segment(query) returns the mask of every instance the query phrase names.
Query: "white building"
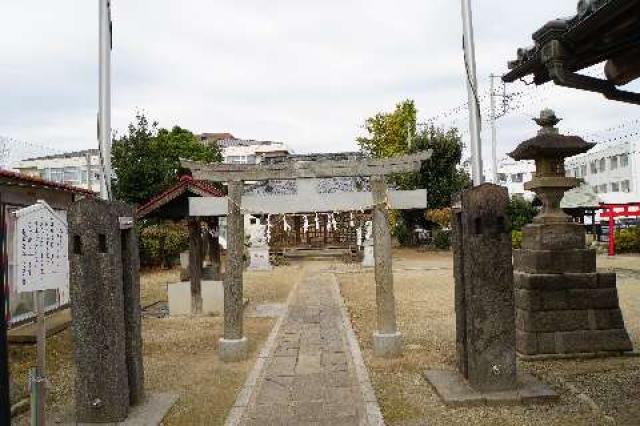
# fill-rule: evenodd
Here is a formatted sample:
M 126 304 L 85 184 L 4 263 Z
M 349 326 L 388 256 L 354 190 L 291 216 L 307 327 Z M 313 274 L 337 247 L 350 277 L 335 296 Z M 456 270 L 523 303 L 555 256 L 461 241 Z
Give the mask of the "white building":
M 580 178 L 590 185 L 604 203 L 617 203 L 624 204 L 632 202 L 640 202 L 640 142 L 622 141 L 618 142 L 598 144 L 587 153 L 566 159 L 565 166 L 568 175 Z
M 100 192 L 100 163 L 99 150 L 94 149 L 55 155 L 26 159 L 13 164 L 13 168 L 24 175 L 36 177 L 49 181 L 71 185 L 78 188 L 89 189 L 95 192 Z
M 497 184 L 504 186 L 508 189 L 509 194 L 511 198 L 520 198 L 532 201 L 536 195 L 533 193 L 524 189 L 524 184 L 532 180 L 536 169 L 534 161 L 516 161 L 508 157 L 506 157 L 498 161 L 498 172 L 497 176 L 498 180 Z
M 204 133 L 199 136 L 201 142 L 205 144 L 216 144 L 220 147 L 223 158 L 223 162 L 229 164 L 259 164 L 269 158 L 286 156 L 291 153 L 289 149 L 284 143 L 278 142 L 247 140 L 239 139 L 228 133 Z

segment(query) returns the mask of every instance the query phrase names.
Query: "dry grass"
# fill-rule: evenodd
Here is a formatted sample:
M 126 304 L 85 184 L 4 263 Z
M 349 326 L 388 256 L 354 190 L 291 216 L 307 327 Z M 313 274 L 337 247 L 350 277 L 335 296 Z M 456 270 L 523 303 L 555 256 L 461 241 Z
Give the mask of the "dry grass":
M 223 335 L 222 317 L 180 318 L 145 318 L 143 324 L 145 378 L 147 392 L 171 392 L 179 394 L 179 399 L 165 420 L 164 425 L 215 425 L 222 424 L 259 352 L 274 323 L 274 319 L 254 318 L 245 318 L 245 333 L 250 342 L 250 358 L 245 362 L 230 364 L 220 362 L 216 354 L 217 341 Z M 48 402 L 48 417 L 56 421 L 66 419 L 73 410 L 74 369 L 72 352 L 73 344 L 70 329 L 48 339 L 48 370 L 51 387 Z M 295 282 L 301 277 L 302 269 L 295 266 L 279 267 L 269 273 L 245 273 L 245 295 L 253 304 L 272 303 L 283 303 Z M 143 307 L 167 299 L 167 284 L 178 281 L 178 270 L 145 272 L 141 276 L 141 296 Z M 26 383 L 28 369 L 35 361 L 35 346 L 13 346 L 10 350 L 10 362 L 13 376 L 18 383 Z M 28 425 L 28 415 L 13 420 L 16 425 Z
M 348 306 L 385 419 L 389 425 L 431 424 L 436 425 L 588 425 L 601 424 L 605 419 L 594 414 L 588 406 L 565 388 L 562 382 L 570 382 L 597 402 L 607 415 L 612 416 L 621 424 L 640 424 L 637 407 L 640 403 L 640 358 L 616 358 L 600 360 L 565 361 L 521 363 L 519 369 L 531 372 L 554 387 L 561 395 L 560 401 L 555 404 L 514 407 L 448 409 L 441 403 L 431 387 L 422 377 L 423 370 L 434 368 L 455 369 L 455 322 L 452 262 L 450 255 L 441 253 L 421 253 L 399 250 L 394 253 L 395 289 L 399 327 L 404 336 L 406 345 L 404 357 L 390 361 L 376 359 L 372 357 L 371 335 L 375 326 L 375 293 L 373 273 L 347 273 L 338 275 L 342 293 Z M 640 311 L 640 279 L 622 279 L 619 284 L 621 303 L 635 345 L 640 348 Z

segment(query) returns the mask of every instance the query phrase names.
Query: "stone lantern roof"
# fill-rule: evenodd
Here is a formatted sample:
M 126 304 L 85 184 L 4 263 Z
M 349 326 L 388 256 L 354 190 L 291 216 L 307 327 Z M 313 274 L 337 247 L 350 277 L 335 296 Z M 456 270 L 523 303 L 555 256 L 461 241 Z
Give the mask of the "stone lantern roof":
M 561 135 L 555 126 L 561 121 L 552 110 L 543 110 L 539 118 L 533 120 L 542 127 L 537 136 L 521 143 L 513 152 L 508 155 L 516 161 L 527 160 L 535 160 L 544 157 L 562 158 L 569 157 L 586 152 L 595 146 L 595 144 L 587 142 L 580 137 Z

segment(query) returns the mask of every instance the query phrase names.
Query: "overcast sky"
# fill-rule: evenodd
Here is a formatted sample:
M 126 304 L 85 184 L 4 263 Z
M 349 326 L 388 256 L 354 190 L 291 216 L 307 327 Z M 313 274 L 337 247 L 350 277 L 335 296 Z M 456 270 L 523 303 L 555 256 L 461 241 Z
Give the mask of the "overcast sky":
M 122 132 L 140 108 L 166 128 L 177 124 L 196 132 L 230 132 L 240 138 L 283 141 L 297 152 L 353 150 L 365 118 L 379 111 L 391 110 L 397 102 L 407 98 L 415 99 L 422 120 L 466 102 L 465 73 L 461 44 L 460 2 L 455 0 L 325 0 L 321 1 L 289 0 L 112 0 L 114 35 L 113 66 L 113 128 Z M 98 62 L 98 0 L 4 0 L 0 2 L 0 135 L 66 150 L 96 147 L 96 126 Z M 541 0 L 536 2 L 484 0 L 473 1 L 480 93 L 488 89 L 489 73 L 503 74 L 517 47 L 531 45 L 530 35 L 549 19 L 575 14 L 577 0 Z M 530 119 L 542 106 L 552 106 L 564 118 L 563 127 L 586 134 L 639 117 L 639 108 L 606 100 L 600 95 L 543 86 L 526 103 L 526 107 L 498 121 L 499 151 L 504 153 L 536 131 Z M 441 124 L 461 126 L 468 136 L 464 114 Z M 483 142 L 488 155 L 489 135 L 486 125 Z

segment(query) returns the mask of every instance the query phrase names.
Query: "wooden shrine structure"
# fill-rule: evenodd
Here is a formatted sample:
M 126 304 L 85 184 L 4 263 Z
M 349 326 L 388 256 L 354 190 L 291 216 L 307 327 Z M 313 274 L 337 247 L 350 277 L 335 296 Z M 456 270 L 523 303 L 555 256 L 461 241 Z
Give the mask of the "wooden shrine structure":
M 270 165 L 206 164 L 189 161 L 182 162 L 183 167 L 191 170 L 194 178 L 214 182 L 228 182 L 228 198 L 190 198 L 189 213 L 191 217 L 212 217 L 227 216 L 227 265 L 224 283 L 224 335 L 219 344 L 219 355 L 223 361 L 238 361 L 246 358 L 248 342 L 243 329 L 243 290 L 244 214 L 269 215 L 323 212 L 353 212 L 365 210 L 373 210 L 373 226 L 377 306 L 378 310 L 376 331 L 374 335 L 374 349 L 378 356 L 395 356 L 401 352 L 401 336 L 397 329 L 396 323 L 391 254 L 391 238 L 388 220 L 388 210 L 426 208 L 427 196 L 426 190 L 406 191 L 388 191 L 385 182 L 385 175 L 420 171 L 423 162 L 431 157 L 432 151 L 402 157 L 387 159 L 334 160 L 287 162 Z M 318 189 L 318 179 L 336 177 L 370 177 L 372 192 L 354 192 L 320 193 Z M 268 180 L 296 180 L 297 190 L 295 195 L 244 195 L 245 182 L 264 181 Z
M 217 234 L 219 224 L 217 217 L 204 218 L 190 217 L 189 212 L 189 197 L 224 197 L 224 193 L 217 187 L 206 181 L 197 180 L 189 176 L 183 176 L 177 184 L 152 198 L 137 208 L 136 213 L 136 219 L 148 219 L 152 218 L 176 222 L 186 220 L 189 230 L 189 279 L 191 283 L 192 313 L 197 314 L 201 312 L 202 306 L 201 284 L 203 273 L 203 263 L 205 256 L 209 257 L 211 272 L 213 279 L 219 279 L 221 272 L 220 247 Z

